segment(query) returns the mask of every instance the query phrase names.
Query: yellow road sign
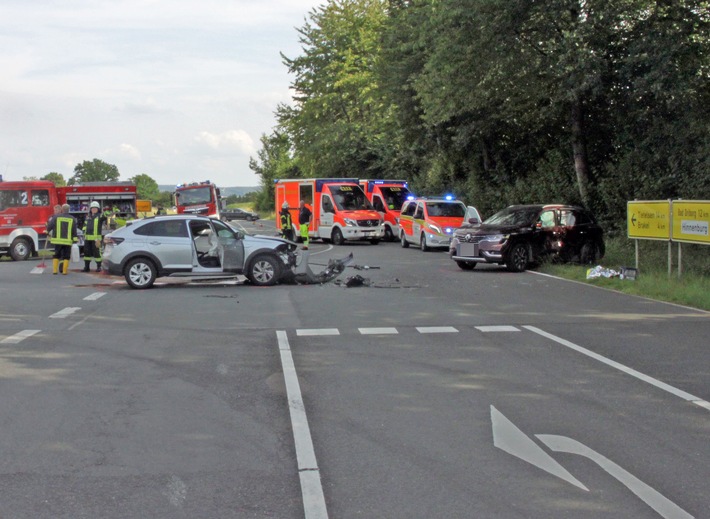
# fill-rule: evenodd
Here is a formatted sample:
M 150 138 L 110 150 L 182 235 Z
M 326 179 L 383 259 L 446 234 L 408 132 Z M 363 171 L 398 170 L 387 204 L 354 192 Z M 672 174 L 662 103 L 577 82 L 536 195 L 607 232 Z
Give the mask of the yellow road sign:
M 666 201 L 631 201 L 627 202 L 627 232 L 629 238 L 664 240 L 670 240 L 671 236 L 670 211 L 670 203 L 667 199 Z
M 673 241 L 706 244 L 710 244 L 710 201 L 673 201 L 672 209 L 673 217 L 673 222 L 672 237 Z
M 151 212 L 152 210 L 152 201 L 150 200 L 136 200 L 136 210 L 138 213 Z

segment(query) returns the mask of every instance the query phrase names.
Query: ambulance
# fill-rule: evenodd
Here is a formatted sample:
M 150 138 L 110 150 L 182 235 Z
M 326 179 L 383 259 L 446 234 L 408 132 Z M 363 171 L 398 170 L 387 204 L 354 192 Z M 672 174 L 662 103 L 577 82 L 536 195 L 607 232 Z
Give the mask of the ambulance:
M 366 240 L 375 245 L 384 237 L 385 227 L 382 218 L 369 201 L 356 179 L 348 178 L 313 178 L 309 179 L 275 179 L 275 202 L 276 212 L 280 211 L 283 203 L 288 201 L 296 236 L 300 233 L 298 221 L 299 201 L 303 199 L 313 214 L 309 228 L 309 237 L 340 245 L 347 241 Z
M 481 222 L 480 214 L 474 206 L 467 206 L 461 201 L 450 195 L 440 198 L 432 198 L 422 197 L 405 201 L 401 209 L 399 223 L 399 239 L 403 248 L 407 248 L 412 244 L 419 246 L 422 251 L 438 248 L 448 248 L 454 231 L 466 223 L 474 225 Z
M 376 211 L 381 215 L 384 220 L 385 230 L 384 239 L 387 241 L 393 241 L 397 239 L 398 235 L 398 228 L 400 211 L 403 204 L 408 198 L 413 196 L 409 190 L 407 181 L 403 180 L 365 179 L 361 179 L 360 184 L 366 195 Z

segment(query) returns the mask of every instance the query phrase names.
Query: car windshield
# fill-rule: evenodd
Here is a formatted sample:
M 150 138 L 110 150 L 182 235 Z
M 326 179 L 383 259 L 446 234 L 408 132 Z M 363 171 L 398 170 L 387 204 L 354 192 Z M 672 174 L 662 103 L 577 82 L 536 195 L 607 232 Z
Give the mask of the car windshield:
M 331 194 L 333 195 L 335 204 L 340 211 L 350 211 L 368 209 L 372 210 L 373 208 L 371 204 L 360 187 L 358 186 L 339 186 L 331 185 L 330 188 Z
M 527 208 L 507 208 L 493 215 L 483 222 L 483 224 L 488 225 L 515 226 L 532 226 L 540 213 L 540 209 L 535 207 L 529 207 Z
M 398 187 L 381 187 L 380 189 L 384 197 L 387 208 L 391 210 L 399 211 L 406 200 L 410 193 L 406 187 Z
M 458 217 L 463 218 L 466 213 L 466 207 L 460 202 L 427 202 L 426 205 L 429 216 L 434 217 Z
M 212 201 L 211 196 L 211 191 L 209 187 L 200 187 L 198 188 L 186 189 L 179 191 L 179 195 L 177 198 L 177 202 L 179 206 L 184 206 L 208 203 Z

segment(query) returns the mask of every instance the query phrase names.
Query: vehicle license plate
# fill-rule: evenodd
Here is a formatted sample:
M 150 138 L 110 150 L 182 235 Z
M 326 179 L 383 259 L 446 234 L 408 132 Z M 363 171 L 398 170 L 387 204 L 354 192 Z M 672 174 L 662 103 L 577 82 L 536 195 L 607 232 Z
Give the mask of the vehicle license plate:
M 460 243 L 458 256 L 471 257 L 478 256 L 478 244 L 468 243 Z

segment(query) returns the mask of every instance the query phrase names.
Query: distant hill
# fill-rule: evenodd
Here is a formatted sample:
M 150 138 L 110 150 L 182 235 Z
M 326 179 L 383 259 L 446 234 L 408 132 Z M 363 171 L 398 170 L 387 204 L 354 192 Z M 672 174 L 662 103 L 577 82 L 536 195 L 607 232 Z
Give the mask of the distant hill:
M 243 196 L 248 193 L 253 192 L 260 191 L 261 188 L 259 186 L 251 187 L 225 187 L 217 186 L 220 187 L 222 197 L 226 198 L 231 195 Z M 175 185 L 159 185 L 159 190 L 173 192 L 175 189 Z

